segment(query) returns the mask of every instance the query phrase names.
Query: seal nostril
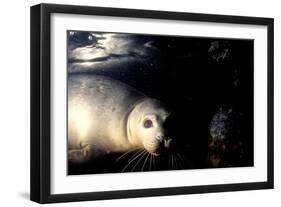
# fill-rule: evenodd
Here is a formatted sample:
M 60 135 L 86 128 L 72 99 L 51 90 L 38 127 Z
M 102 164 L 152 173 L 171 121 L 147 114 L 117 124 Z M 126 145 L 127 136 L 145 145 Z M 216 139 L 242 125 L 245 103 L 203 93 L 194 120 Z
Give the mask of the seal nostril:
M 165 141 L 164 140 L 164 136 L 163 135 L 160 135 L 156 136 L 156 139 L 161 142 Z
M 168 138 L 169 139 L 165 139 L 164 142 L 164 147 L 168 149 L 170 148 L 172 139 Z

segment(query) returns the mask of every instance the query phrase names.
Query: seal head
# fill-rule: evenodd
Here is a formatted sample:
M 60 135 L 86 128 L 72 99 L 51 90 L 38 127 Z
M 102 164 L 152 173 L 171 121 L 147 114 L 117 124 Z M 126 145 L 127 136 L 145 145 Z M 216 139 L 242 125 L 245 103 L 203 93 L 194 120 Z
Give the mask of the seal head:
M 154 155 L 160 155 L 163 150 L 168 149 L 172 140 L 166 136 L 166 132 L 164 126 L 165 121 L 169 115 L 167 108 L 160 102 L 158 100 L 149 98 L 145 98 L 135 106 L 131 112 L 128 117 L 127 124 L 127 137 L 130 143 L 135 146 L 142 147 L 148 152 Z

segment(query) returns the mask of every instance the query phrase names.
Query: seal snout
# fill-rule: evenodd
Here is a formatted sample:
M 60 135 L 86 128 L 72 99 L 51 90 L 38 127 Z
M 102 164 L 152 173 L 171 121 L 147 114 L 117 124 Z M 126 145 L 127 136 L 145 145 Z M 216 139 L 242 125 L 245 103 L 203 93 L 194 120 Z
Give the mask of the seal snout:
M 156 139 L 159 143 L 158 145 L 161 147 L 163 147 L 167 149 L 169 148 L 171 143 L 172 139 L 166 136 L 162 135 L 158 135 L 157 137 L 156 135 Z
M 172 139 L 166 136 L 162 135 L 157 135 L 152 143 L 152 144 L 146 146 L 146 150 L 152 154 L 158 156 L 163 153 L 170 149 L 170 147 Z
M 156 138 L 158 141 L 162 143 L 163 142 L 165 138 L 164 135 L 157 135 Z

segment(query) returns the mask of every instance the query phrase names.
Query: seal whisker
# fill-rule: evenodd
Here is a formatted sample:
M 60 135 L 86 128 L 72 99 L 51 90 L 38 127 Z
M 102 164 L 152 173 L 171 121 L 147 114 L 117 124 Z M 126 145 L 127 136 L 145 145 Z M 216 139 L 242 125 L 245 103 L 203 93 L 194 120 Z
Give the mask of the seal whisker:
M 170 166 L 171 162 L 171 156 L 169 156 L 168 159 L 168 167 L 171 167 L 171 164 Z
M 174 164 L 176 170 L 178 167 L 176 157 L 176 156 L 173 152 Z
M 178 151 L 177 154 L 177 155 L 181 164 L 182 169 L 185 165 L 185 161 L 182 156 Z
M 124 153 L 116 159 L 115 163 L 117 163 L 123 158 L 130 153 L 136 150 L 139 151 L 138 149 L 140 148 L 135 148 L 133 149 L 132 149 Z
M 178 169 L 178 166 L 175 154 L 173 154 L 174 168 L 177 169 Z
M 179 158 L 177 154 L 175 154 L 175 158 L 178 170 L 179 169 L 183 168 L 182 167 L 182 165 Z
M 173 157 L 172 153 L 170 153 L 169 160 L 169 166 L 172 170 L 173 168 L 173 162 L 172 155 Z
M 153 170 L 155 168 L 155 164 L 154 155 L 152 153 L 152 164 Z
M 128 168 L 130 164 L 140 156 L 146 152 L 142 150 L 139 154 L 135 156 L 132 160 L 128 162 L 126 166 L 122 169 L 122 173 L 123 172 L 127 169 L 125 168 Z
M 174 167 L 174 157 L 172 153 L 171 156 L 172 170 Z
M 152 156 L 149 152 L 149 170 L 151 170 L 151 164 L 152 160 Z
M 148 158 L 149 158 L 149 154 L 148 152 L 142 167 L 141 170 L 142 171 L 143 171 Z
M 177 169 L 177 164 L 175 155 L 173 153 L 174 164 L 174 168 Z
M 135 165 L 134 166 L 131 170 L 131 172 L 133 172 L 143 158 L 146 154 L 146 153 L 145 149 L 142 154 L 139 158 Z
M 175 154 L 175 158 L 177 166 L 177 169 L 181 169 L 182 168 L 182 164 L 181 164 L 178 156 L 176 155 L 178 154 Z
M 143 150 L 141 149 L 137 150 L 128 160 L 129 163 L 135 156 L 137 156 L 142 153 Z
M 186 162 L 186 159 L 184 155 L 180 153 L 179 154 L 181 157 L 184 163 Z

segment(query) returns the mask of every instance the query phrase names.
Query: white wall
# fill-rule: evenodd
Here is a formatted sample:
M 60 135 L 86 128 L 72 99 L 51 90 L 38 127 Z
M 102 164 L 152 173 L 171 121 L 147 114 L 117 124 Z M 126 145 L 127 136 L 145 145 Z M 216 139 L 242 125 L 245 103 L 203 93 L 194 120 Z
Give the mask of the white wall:
M 280 108 L 281 102 L 281 79 L 280 69 L 281 44 L 280 40 L 281 34 L 281 18 L 280 5 L 278 5 L 278 0 L 255 1 L 235 0 L 228 1 L 224 0 L 174 0 L 170 1 L 158 0 L 140 0 L 136 1 L 132 0 L 100 0 L 92 1 L 88 0 L 52 1 L 53 0 L 45 1 L 14 1 L 10 0 L 1 2 L 0 21 L 1 24 L 0 41 L 1 64 L 0 69 L 0 90 L 1 94 L 0 105 L 0 127 L 1 131 L 0 154 L 0 206 L 35 206 L 36 204 L 28 200 L 29 194 L 29 6 L 42 2 L 49 3 L 60 3 L 102 6 L 148 9 L 222 14 L 271 17 L 275 17 L 275 129 L 275 190 L 267 190 L 204 194 L 148 198 L 128 199 L 109 201 L 98 201 L 92 202 L 55 204 L 54 206 L 133 206 L 148 206 L 152 205 L 171 206 L 175 205 L 182 206 L 232 206 L 259 205 L 264 206 L 269 204 L 273 205 L 281 202 L 280 175 L 281 166 L 280 157 L 281 159 L 279 147 L 281 143 L 280 139 L 281 133 L 279 125 L 281 124 Z

